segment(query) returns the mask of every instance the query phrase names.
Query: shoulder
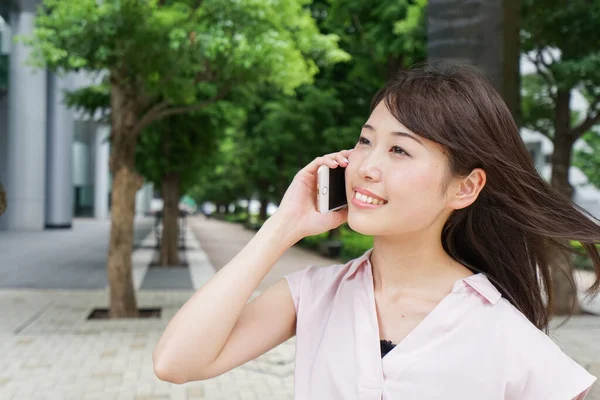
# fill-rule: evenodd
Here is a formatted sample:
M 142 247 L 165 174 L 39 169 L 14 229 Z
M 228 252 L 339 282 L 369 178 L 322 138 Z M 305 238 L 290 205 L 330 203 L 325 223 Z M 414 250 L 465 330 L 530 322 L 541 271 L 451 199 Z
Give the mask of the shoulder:
M 499 292 L 486 276 L 479 274 L 466 279 L 468 286 L 478 293 L 477 299 L 485 306 L 479 308 L 478 318 L 473 320 L 477 339 L 486 344 L 485 356 L 494 363 L 499 377 L 505 384 L 506 400 L 570 400 L 576 398 L 588 390 L 596 378 L 563 351 L 551 338 L 529 321 L 527 317 L 506 299 Z
M 336 288 L 340 286 L 362 263 L 368 256 L 370 249 L 360 257 L 351 260 L 345 263 L 341 263 L 324 266 L 311 265 L 303 269 L 284 276 L 289 285 L 292 296 L 297 310 L 301 297 L 310 298 L 311 302 L 315 301 L 318 297 L 322 297 L 327 294 L 336 292 Z
M 293 292 L 295 291 L 300 292 L 309 286 L 315 289 L 322 288 L 334 285 L 340 282 L 341 278 L 351 269 L 354 261 L 351 261 L 345 264 L 334 264 L 326 266 L 321 266 L 311 265 L 301 270 L 288 274 L 284 276 Z
M 505 354 L 505 370 L 507 374 L 506 388 L 509 399 L 529 400 L 528 399 L 570 400 L 585 392 L 592 384 L 597 379 L 563 351 L 559 345 L 527 319 L 523 314 L 506 299 L 502 298 L 493 309 L 494 322 L 490 325 L 498 339 L 501 335 Z

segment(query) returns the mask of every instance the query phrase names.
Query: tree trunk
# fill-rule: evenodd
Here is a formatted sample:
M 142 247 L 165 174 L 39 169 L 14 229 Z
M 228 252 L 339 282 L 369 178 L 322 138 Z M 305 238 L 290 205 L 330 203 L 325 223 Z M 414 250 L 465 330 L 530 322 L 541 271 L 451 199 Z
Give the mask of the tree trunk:
M 503 0 L 430 0 L 428 4 L 428 56 L 433 64 L 437 60 L 453 60 L 473 65 L 481 69 L 489 78 L 498 91 L 502 92 L 503 81 L 502 77 L 503 55 Z
M 0 214 L 1 216 L 4 212 L 6 208 L 7 204 L 6 197 L 6 193 L 4 188 L 2 184 L 2 182 L 0 182 Z
M 573 280 L 573 269 L 568 259 L 569 255 L 557 249 L 551 252 L 550 257 L 552 267 L 551 267 L 553 303 L 552 308 L 552 313 L 556 315 L 581 314 L 582 312 L 576 293 L 570 280 Z M 563 244 L 568 245 L 568 241 Z
M 389 56 L 387 60 L 386 69 L 386 75 L 385 77 L 388 81 L 393 79 L 397 76 L 404 65 L 404 60 L 400 58 L 390 57 Z
M 570 184 L 568 175 L 570 166 L 572 161 L 572 149 L 575 141 L 570 132 L 571 127 L 570 114 L 570 91 L 558 91 L 555 102 L 555 118 L 554 125 L 555 133 L 553 142 L 554 146 L 554 151 L 552 155 L 552 164 L 551 185 L 556 188 L 568 198 L 572 198 L 572 188 Z
M 178 227 L 179 211 L 180 183 L 179 174 L 175 172 L 169 172 L 164 176 L 162 184 L 162 195 L 164 203 L 163 210 L 163 225 L 161 245 L 161 266 L 179 266 L 179 253 L 178 248 L 179 240 L 179 225 Z
M 554 142 L 554 151 L 552 155 L 552 164 L 551 185 L 568 198 L 572 198 L 573 189 L 569 181 L 569 170 L 572 160 L 572 151 L 575 140 L 571 134 L 570 107 L 570 90 L 558 91 L 555 101 Z M 561 251 L 557 250 L 550 254 L 550 258 L 553 262 L 552 270 L 554 303 L 552 312 L 557 315 L 569 314 L 573 308 L 573 314 L 580 314 L 581 310 L 576 293 L 570 281 L 573 276 L 573 270 L 565 254 Z M 568 241 L 562 244 L 569 245 Z
M 522 125 L 521 95 L 520 52 L 521 5 L 521 0 L 503 1 L 503 8 L 504 12 L 503 21 L 503 68 L 502 73 L 503 79 L 502 96 L 518 126 Z
M 434 65 L 443 60 L 453 60 L 473 65 L 485 73 L 496 89 L 503 97 L 516 120 L 520 121 L 519 59 L 520 0 L 505 1 L 501 0 L 430 0 L 427 8 L 428 22 L 428 60 Z
M 250 204 L 252 200 L 252 199 L 251 195 L 247 200 L 246 215 L 246 221 L 244 222 L 249 222 L 251 220 L 250 209 Z
M 268 201 L 266 197 L 265 196 L 261 196 L 260 199 L 260 204 L 259 219 L 261 222 L 266 220 L 267 218 L 267 211 Z
M 133 246 L 133 224 L 136 192 L 141 188 L 143 180 L 135 170 L 135 149 L 137 142 L 137 136 L 131 134 L 137 121 L 135 98 L 134 91 L 126 89 L 113 82 L 111 89 L 112 126 L 110 167 L 113 178 L 111 197 L 111 230 L 108 254 L 108 262 L 107 269 L 110 288 L 110 318 L 137 318 L 139 314 L 136 301 L 132 275 L 131 257 Z

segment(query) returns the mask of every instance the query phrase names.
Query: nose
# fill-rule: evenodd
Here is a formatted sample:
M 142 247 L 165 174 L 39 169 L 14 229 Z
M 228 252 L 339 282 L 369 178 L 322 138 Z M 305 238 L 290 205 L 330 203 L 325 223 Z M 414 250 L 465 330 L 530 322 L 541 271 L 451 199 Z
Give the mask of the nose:
M 358 173 L 362 179 L 372 181 L 379 181 L 381 178 L 381 172 L 379 164 L 376 158 L 375 152 L 372 153 L 363 159 L 358 168 Z

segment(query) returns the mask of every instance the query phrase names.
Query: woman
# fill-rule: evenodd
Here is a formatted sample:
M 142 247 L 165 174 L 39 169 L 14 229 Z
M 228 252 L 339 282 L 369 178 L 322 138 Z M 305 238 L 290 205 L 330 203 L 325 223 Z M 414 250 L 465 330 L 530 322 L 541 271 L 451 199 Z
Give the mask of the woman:
M 240 253 L 190 298 L 171 320 L 153 353 L 154 367 L 158 378 L 178 383 L 214 377 L 245 363 L 297 334 L 295 382 L 296 400 L 353 399 L 567 400 L 583 398 L 596 378 L 568 357 L 544 334 L 550 318 L 551 296 L 551 252 L 559 255 L 568 239 L 582 242 L 594 261 L 596 272 L 600 272 L 600 259 L 594 244 L 600 242 L 600 227 L 572 203 L 557 193 L 538 175 L 511 116 L 501 98 L 484 79 L 464 67 L 439 70 L 424 68 L 405 71 L 379 91 L 373 100 L 370 115 L 359 136 L 355 148 L 317 158 L 296 175 L 278 209 Z M 281 255 L 301 238 L 330 230 L 347 221 L 352 230 L 375 237 L 373 248 L 347 264 L 318 268 L 312 266 L 285 277 L 247 305 L 249 297 Z M 323 163 L 332 168 L 346 167 L 348 209 L 320 215 L 315 209 L 316 171 Z M 596 294 L 599 284 L 597 279 L 590 293 Z

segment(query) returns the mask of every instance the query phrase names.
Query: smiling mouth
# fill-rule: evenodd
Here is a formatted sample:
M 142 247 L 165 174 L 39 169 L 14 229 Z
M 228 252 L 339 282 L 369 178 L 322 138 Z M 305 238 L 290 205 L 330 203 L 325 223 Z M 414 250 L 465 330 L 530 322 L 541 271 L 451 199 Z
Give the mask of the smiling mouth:
M 363 203 L 375 205 L 384 205 L 388 203 L 387 201 L 379 199 L 374 198 L 355 191 L 354 198 Z

